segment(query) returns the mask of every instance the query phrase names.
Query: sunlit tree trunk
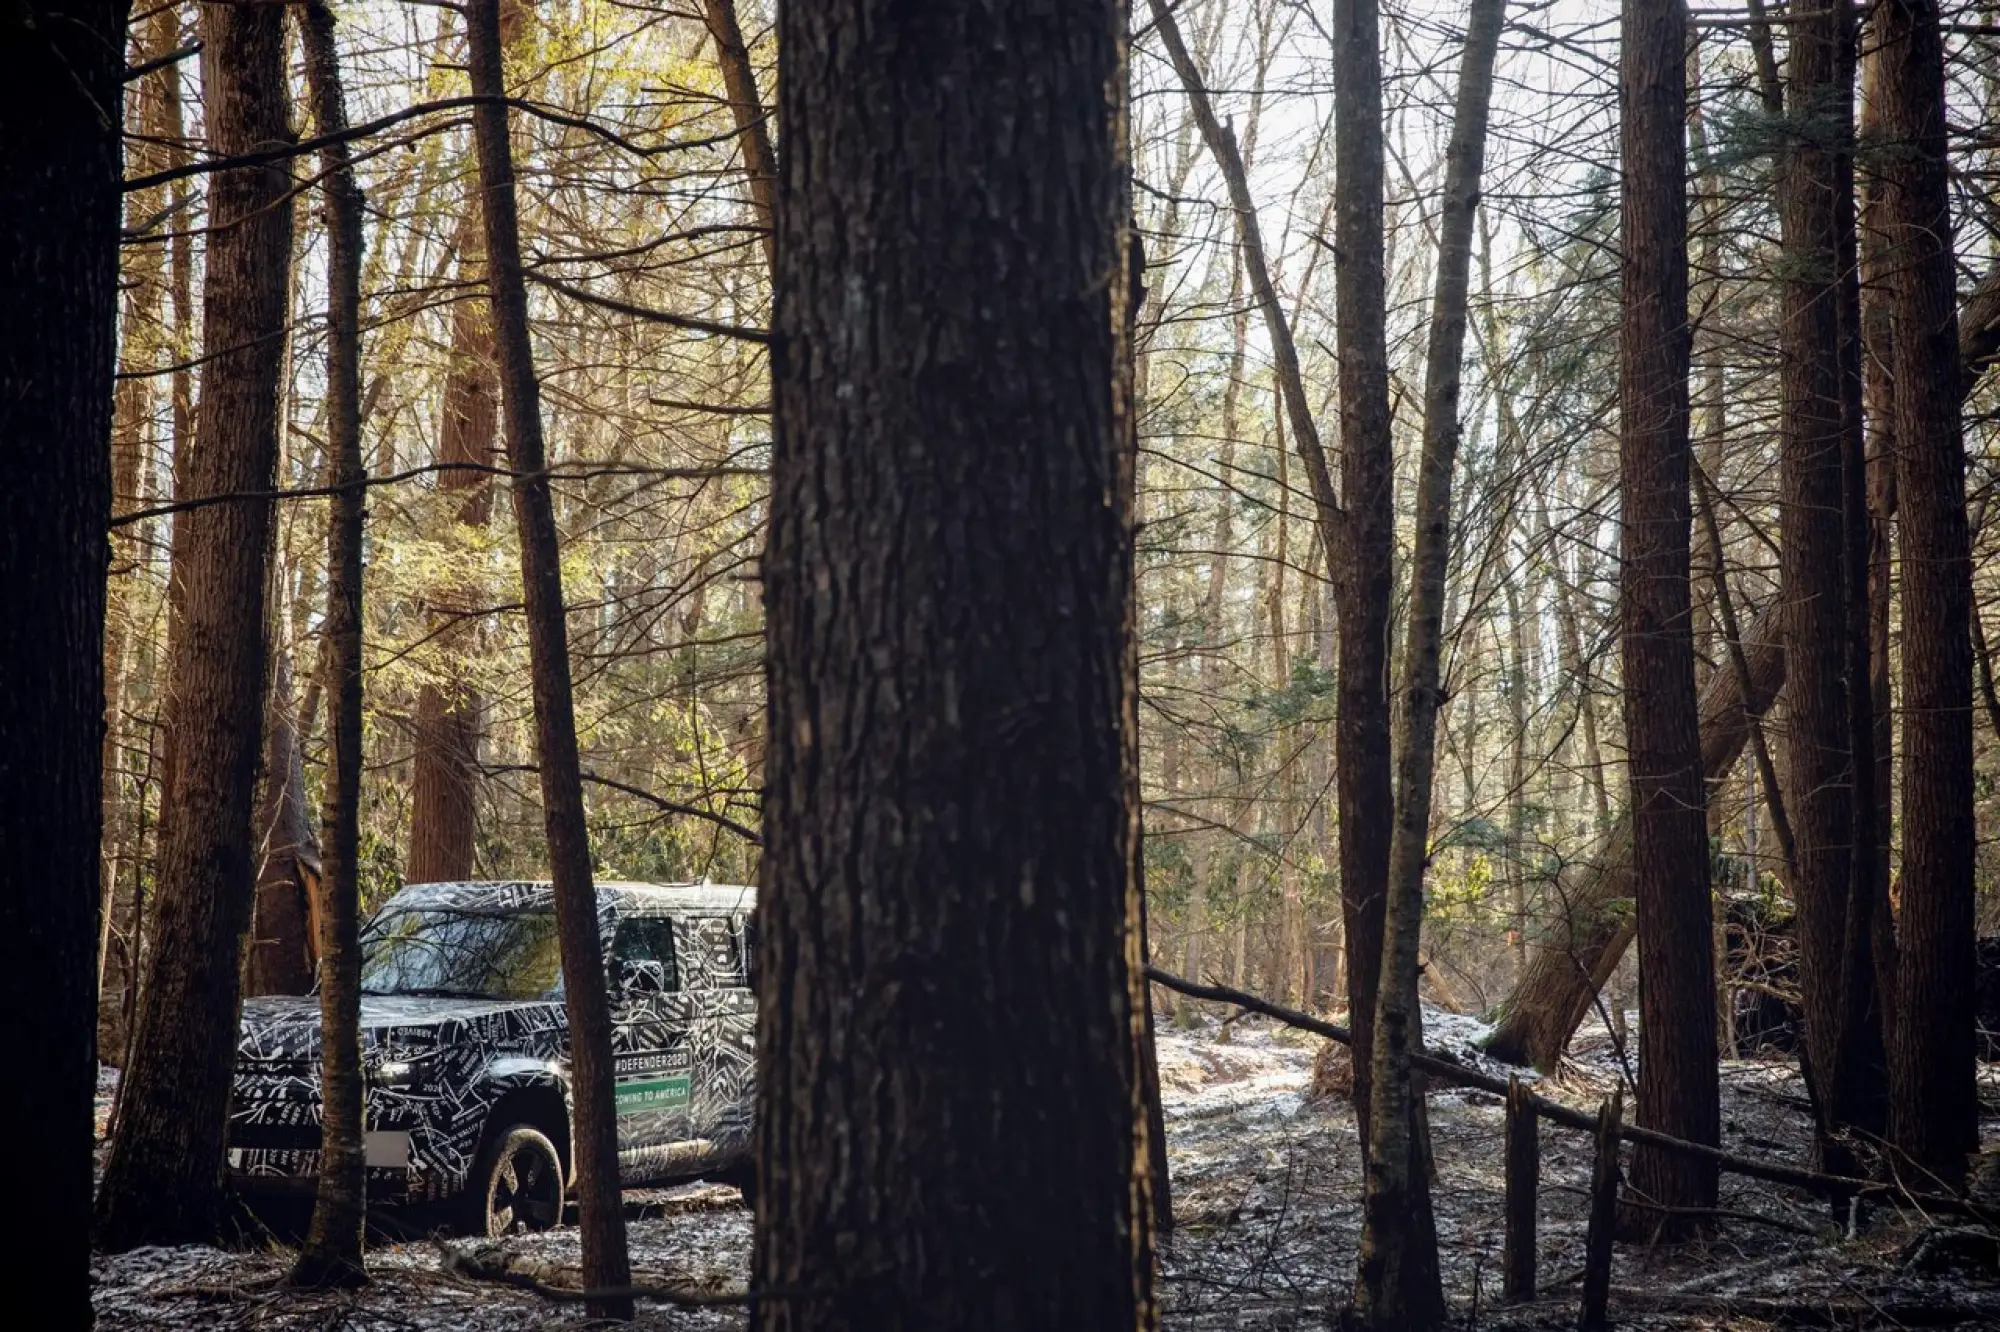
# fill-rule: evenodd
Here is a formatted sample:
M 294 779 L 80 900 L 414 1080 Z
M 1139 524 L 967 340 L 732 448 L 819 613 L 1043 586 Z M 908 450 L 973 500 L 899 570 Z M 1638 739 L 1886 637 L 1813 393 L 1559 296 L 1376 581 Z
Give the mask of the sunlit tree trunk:
M 324 874 L 319 916 L 322 1144 L 317 1198 L 306 1240 L 290 1276 L 300 1286 L 354 1286 L 366 1281 L 362 1250 L 365 1213 L 364 1089 L 360 1061 L 359 837 L 363 723 L 362 564 L 365 506 L 360 410 L 360 292 L 365 206 L 346 143 L 334 142 L 321 149 L 328 241 L 327 424 L 332 477 L 340 490 L 333 498 L 329 523 L 326 618 L 329 763 L 323 798 Z M 339 134 L 348 124 L 332 11 L 323 0 L 307 0 L 301 22 L 310 92 L 319 135 Z
M 538 763 L 548 857 L 554 889 L 570 1046 L 574 1166 L 581 1224 L 582 1280 L 588 1290 L 613 1291 L 630 1285 L 630 1272 L 618 1171 L 611 1023 L 579 759 L 559 546 L 530 333 L 507 111 L 503 102 L 501 0 L 473 0 L 466 11 L 472 91 L 487 99 L 473 113 L 484 214 L 496 348 L 528 627 Z M 634 1309 L 630 1295 L 606 1295 L 587 1304 L 595 1318 L 629 1319 Z
M 1436 728 L 1441 696 L 1443 614 L 1451 544 L 1452 482 L 1462 432 L 1459 413 L 1471 256 L 1496 54 L 1505 12 L 1505 0 L 1474 0 L 1461 60 L 1452 134 L 1448 147 L 1425 377 L 1425 429 L 1419 468 L 1410 611 L 1403 665 L 1403 717 L 1371 1084 L 1372 1095 L 1357 1303 L 1364 1323 L 1380 1332 L 1421 1331 L 1442 1326 L 1446 1315 L 1429 1183 L 1430 1147 L 1410 1060 L 1423 1046 L 1418 988 L 1424 878 L 1429 859 Z
M 255 497 L 207 505 L 178 514 L 174 525 L 172 598 L 175 614 L 165 726 L 169 737 L 157 874 L 158 915 L 117 1126 L 98 1197 L 98 1241 L 106 1249 L 214 1240 L 224 1223 L 224 1150 L 241 993 L 241 960 L 252 909 L 255 870 L 252 819 L 266 692 L 265 606 L 273 505 Z M 207 352 L 197 433 L 176 481 L 180 499 L 266 493 L 274 486 L 292 227 L 289 170 L 278 163 L 236 167 L 211 177 L 202 342 Z M 289 142 L 282 7 L 207 3 L 202 6 L 203 80 L 211 150 L 224 158 Z

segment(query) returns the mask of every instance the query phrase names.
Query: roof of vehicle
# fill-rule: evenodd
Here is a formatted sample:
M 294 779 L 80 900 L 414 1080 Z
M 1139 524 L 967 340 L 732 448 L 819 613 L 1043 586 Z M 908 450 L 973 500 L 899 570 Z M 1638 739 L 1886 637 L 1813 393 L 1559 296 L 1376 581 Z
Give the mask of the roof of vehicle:
M 703 882 L 666 885 L 614 880 L 595 883 L 600 912 L 627 913 L 646 909 L 674 911 L 741 911 L 755 908 L 756 888 Z M 391 899 L 396 907 L 475 911 L 539 910 L 553 907 L 553 885 L 545 881 L 465 881 L 408 884 Z

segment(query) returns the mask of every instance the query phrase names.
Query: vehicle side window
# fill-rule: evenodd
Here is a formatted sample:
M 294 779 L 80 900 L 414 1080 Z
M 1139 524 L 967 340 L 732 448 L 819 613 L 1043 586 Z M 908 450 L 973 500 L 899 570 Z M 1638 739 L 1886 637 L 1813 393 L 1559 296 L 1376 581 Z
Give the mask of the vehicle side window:
M 681 988 L 674 943 L 673 922 L 667 918 L 630 917 L 620 921 L 614 936 L 612 952 L 612 969 L 615 988 L 621 992 L 640 995 L 674 993 Z
M 742 988 L 747 982 L 739 936 L 729 916 L 699 916 L 683 920 L 684 970 L 690 988 L 705 989 Z
M 755 989 L 759 962 L 759 943 L 757 914 L 753 911 L 738 918 L 739 935 L 745 966 L 746 985 Z

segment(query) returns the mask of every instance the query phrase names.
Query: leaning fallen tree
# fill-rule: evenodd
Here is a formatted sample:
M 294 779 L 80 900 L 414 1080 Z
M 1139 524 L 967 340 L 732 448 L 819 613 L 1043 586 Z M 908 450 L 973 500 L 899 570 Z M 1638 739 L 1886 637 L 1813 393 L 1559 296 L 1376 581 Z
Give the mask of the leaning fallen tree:
M 1622 814 L 1595 860 L 1567 867 L 1557 875 L 1553 888 L 1555 918 L 1550 931 L 1505 1002 L 1486 1050 L 1502 1061 L 1551 1069 L 1634 936 L 1632 834 L 1630 819 Z M 1766 607 L 1742 634 L 1750 694 L 1747 709 L 1736 671 L 1714 671 L 1699 703 L 1703 770 L 1709 782 L 1725 777 L 1748 741 L 1752 719 L 1766 712 L 1784 680 L 1784 655 L 1776 603 Z
M 1554 882 L 1553 920 L 1548 934 L 1496 1014 L 1496 1027 L 1485 1047 L 1496 1059 L 1551 1070 L 1634 937 L 1632 841 L 1630 819 L 1622 813 L 1595 859 L 1563 869 Z M 1727 776 L 1749 738 L 1751 721 L 1768 708 L 1785 681 L 1785 663 L 1778 603 L 1771 604 L 1742 634 L 1751 696 L 1747 710 L 1736 671 L 1714 671 L 1700 701 L 1703 773 L 1710 783 Z M 1969 394 L 1991 362 L 2000 357 L 2000 268 L 1983 279 L 1961 305 L 1959 342 L 1963 391 Z

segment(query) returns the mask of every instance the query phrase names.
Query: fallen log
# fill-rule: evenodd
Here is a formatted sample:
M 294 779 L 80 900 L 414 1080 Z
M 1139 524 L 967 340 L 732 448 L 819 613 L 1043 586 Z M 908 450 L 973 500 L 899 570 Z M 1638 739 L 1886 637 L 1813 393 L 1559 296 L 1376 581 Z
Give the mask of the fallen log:
M 1828 1196 L 1857 1196 L 1899 1200 L 1924 1211 L 1973 1216 L 1991 1224 L 2000 1224 L 2000 1209 L 1962 1197 L 1909 1191 L 1896 1184 L 1821 1173 L 1804 1168 L 1742 1156 L 1715 1147 L 1685 1141 L 1641 1125 L 1623 1125 L 1622 1139 L 1712 1161 L 1721 1171 Z M 1190 981 L 1153 965 L 1146 968 L 1148 980 L 1188 997 L 1232 1005 L 1352 1047 L 1352 1036 L 1347 1028 L 1232 987 Z M 1414 1068 L 1440 1083 L 1487 1092 L 1504 1100 L 1509 1093 L 1509 1081 L 1473 1069 L 1450 1057 L 1427 1051 L 1411 1055 Z M 1598 1117 L 1531 1092 L 1523 1098 L 1540 1119 L 1594 1136 L 1599 1128 Z

